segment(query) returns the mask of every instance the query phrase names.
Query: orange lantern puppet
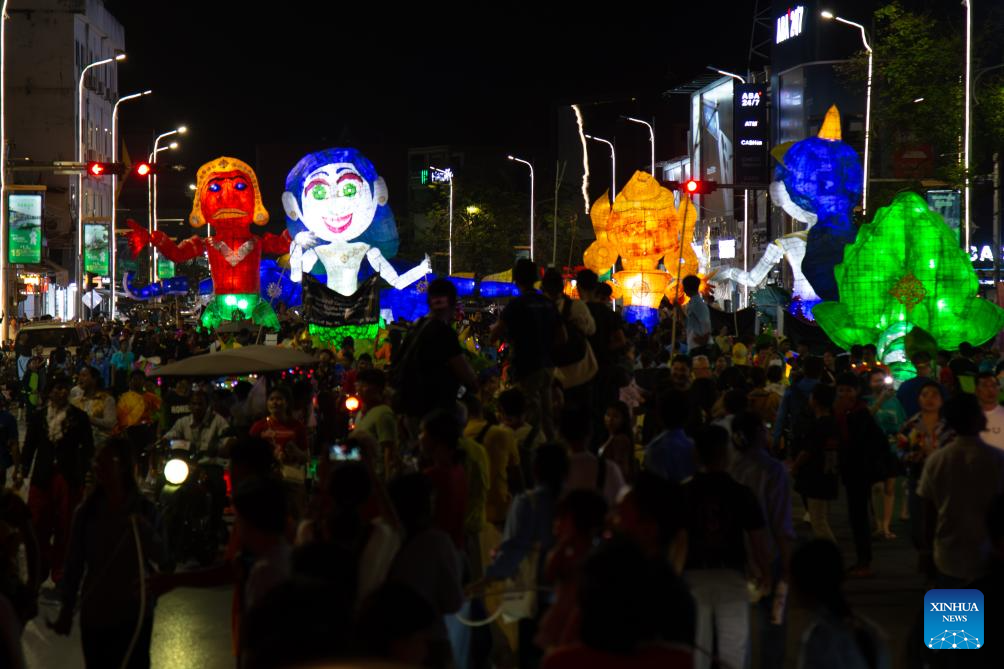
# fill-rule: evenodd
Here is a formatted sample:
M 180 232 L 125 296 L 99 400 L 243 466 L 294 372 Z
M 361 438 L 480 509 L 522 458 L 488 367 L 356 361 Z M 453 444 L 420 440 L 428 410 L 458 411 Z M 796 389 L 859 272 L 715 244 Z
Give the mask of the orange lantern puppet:
M 592 206 L 590 215 L 597 238 L 583 254 L 584 264 L 598 274 L 610 271 L 619 256 L 624 269 L 613 275 L 614 296 L 623 299 L 626 319 L 642 321 L 650 326 L 657 318 L 656 311 L 663 297 L 683 297 L 682 291 L 676 296 L 675 283 L 688 275 L 698 275 L 698 259 L 690 243 L 696 220 L 696 210 L 686 196 L 682 196 L 680 206 L 675 205 L 673 192 L 659 185 L 658 180 L 648 173 L 636 171 L 611 206 L 606 192 Z M 666 269 L 659 269 L 660 260 Z
M 287 230 L 280 235 L 268 233 L 260 237 L 251 233 L 250 225 L 265 226 L 270 218 L 263 205 L 256 175 L 250 166 L 236 158 L 220 157 L 203 165 L 198 172 L 190 224 L 195 228 L 210 224 L 212 237 L 192 236 L 178 245 L 162 231 L 154 231 L 151 237 L 144 228 L 131 221 L 131 240 L 134 253 L 151 242 L 165 256 L 178 264 L 207 253 L 213 284 L 214 297 L 203 312 L 202 325 L 214 329 L 223 321 L 249 317 L 257 324 L 278 330 L 278 320 L 270 304 L 260 298 L 260 262 L 263 253 L 281 255 L 288 252 L 291 239 Z

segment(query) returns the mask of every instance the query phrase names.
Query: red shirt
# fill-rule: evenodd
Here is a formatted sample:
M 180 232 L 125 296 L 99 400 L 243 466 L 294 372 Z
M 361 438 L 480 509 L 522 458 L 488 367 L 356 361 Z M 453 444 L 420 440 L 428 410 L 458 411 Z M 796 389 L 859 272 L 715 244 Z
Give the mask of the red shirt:
M 422 473 L 429 479 L 433 489 L 433 526 L 448 534 L 459 549 L 465 547 L 464 520 L 467 506 L 468 490 L 466 471 L 462 465 L 455 464 L 448 467 L 434 466 L 427 469 Z
M 262 436 L 262 432 L 271 431 L 272 435 L 265 438 L 272 443 L 278 453 L 285 444 L 292 441 L 300 450 L 307 451 L 307 439 L 306 430 L 302 422 L 293 419 L 286 421 L 280 421 L 269 416 L 258 421 L 252 425 L 249 432 L 251 436 L 256 437 Z

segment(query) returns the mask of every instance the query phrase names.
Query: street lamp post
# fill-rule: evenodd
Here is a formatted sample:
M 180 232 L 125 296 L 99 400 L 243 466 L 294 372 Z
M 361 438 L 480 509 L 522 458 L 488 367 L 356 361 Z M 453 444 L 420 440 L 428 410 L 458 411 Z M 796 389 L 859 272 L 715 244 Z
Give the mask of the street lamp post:
M 528 166 L 530 174 L 530 256 L 531 262 L 534 258 L 534 221 L 535 199 L 535 178 L 533 165 L 528 161 L 509 155 L 506 157 L 512 161 L 518 162 Z
M 972 13 L 972 0 L 963 0 L 963 4 L 966 8 L 965 99 L 964 136 L 964 157 L 963 166 L 965 182 L 964 203 L 964 212 L 965 248 L 968 255 L 970 247 L 971 203 L 970 171 L 971 149 L 971 68 L 972 42 L 971 35 Z M 1000 248 L 994 248 L 994 254 L 995 258 L 1000 254 Z
M 612 170 L 611 175 L 611 208 L 616 199 L 616 155 L 614 146 L 611 141 L 590 135 L 586 133 L 585 137 L 592 140 L 603 143 L 609 146 L 611 155 Z M 613 278 L 616 268 L 616 259 L 614 264 L 611 269 L 611 279 Z M 615 299 L 611 301 L 615 304 Z
M 148 230 L 151 237 L 157 229 L 157 180 L 156 169 L 153 169 L 148 179 Z M 149 162 L 156 166 L 158 153 L 162 150 L 178 148 L 176 141 L 166 147 L 160 148 L 159 144 L 162 139 L 178 134 L 184 134 L 188 131 L 186 126 L 181 126 L 173 130 L 161 134 L 155 138 L 153 150 L 150 155 Z M 157 281 L 157 254 L 156 247 L 153 247 L 150 275 L 150 283 Z
M 83 194 L 83 172 L 78 177 L 77 202 L 77 250 L 78 254 L 76 279 L 77 283 L 75 306 L 75 320 L 82 320 L 83 310 L 84 270 L 84 249 Z M 120 61 L 126 58 L 125 54 L 119 54 L 113 57 L 100 60 L 89 64 L 82 69 L 79 77 L 77 90 L 78 94 L 78 162 L 83 163 L 85 159 L 85 120 L 84 83 L 86 74 L 90 69 Z
M 110 318 L 114 320 L 116 311 L 117 259 L 116 229 L 117 217 L 117 176 L 113 170 L 112 179 L 112 193 L 111 226 L 110 234 L 111 244 L 110 298 Z M 112 162 L 118 162 L 119 157 L 118 140 L 118 121 L 119 105 L 151 94 L 152 89 L 141 92 L 120 97 L 113 106 L 112 123 Z
M 611 141 L 590 135 L 586 133 L 585 137 L 592 140 L 603 143 L 609 146 L 611 155 L 612 170 L 611 179 L 611 201 L 612 203 L 616 201 L 616 157 L 614 145 Z
M 867 216 L 868 208 L 868 198 L 870 163 L 870 119 L 872 88 L 873 62 L 873 50 L 868 41 L 866 31 L 863 25 L 835 15 L 829 11 L 825 10 L 820 13 L 823 19 L 836 21 L 860 30 L 863 45 L 868 55 L 868 61 L 866 91 L 865 136 L 863 162 L 863 178 L 862 211 L 863 216 Z M 967 223 L 966 233 L 968 249 L 968 221 Z
M 655 138 L 653 125 L 643 120 L 632 117 L 624 116 L 625 120 L 646 126 L 649 132 L 651 167 L 651 173 L 654 178 L 656 175 L 655 152 Z
M 451 168 L 443 169 L 430 166 L 430 169 L 441 174 L 448 180 L 449 186 L 449 202 L 448 225 L 448 276 L 452 276 L 453 240 L 453 221 L 454 185 L 454 175 Z
M 8 0 L 3 0 L 0 9 L 0 311 L 5 311 L 7 307 L 6 279 L 7 269 L 6 232 L 7 215 L 6 192 L 6 169 L 7 165 L 6 136 L 6 120 L 5 116 L 6 102 L 5 78 L 6 70 L 5 39 L 6 13 Z M 2 334 L 5 341 L 8 328 L 9 319 L 5 317 L 2 322 Z

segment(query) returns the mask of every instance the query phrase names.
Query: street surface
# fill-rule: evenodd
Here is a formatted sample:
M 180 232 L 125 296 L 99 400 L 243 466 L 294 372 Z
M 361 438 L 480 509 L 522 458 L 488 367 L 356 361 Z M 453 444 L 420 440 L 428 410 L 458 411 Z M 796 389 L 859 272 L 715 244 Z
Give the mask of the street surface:
M 231 669 L 234 665 L 230 645 L 230 614 L 231 588 L 224 587 L 210 590 L 180 589 L 161 597 L 156 608 L 152 652 L 152 669 Z M 881 626 L 888 636 L 895 667 L 904 667 L 908 631 L 922 607 L 924 592 L 923 580 L 915 571 L 916 555 L 907 538 L 907 528 L 896 521 L 893 526 L 898 538 L 892 541 L 875 541 L 874 546 L 874 578 L 848 581 L 847 590 L 852 608 Z M 69 638 L 56 637 L 44 624 L 44 619 L 56 617 L 57 605 L 43 600 L 40 607 L 41 616 L 29 624 L 24 635 L 24 645 L 29 668 L 83 669 L 78 626 Z M 793 608 L 788 615 L 789 622 L 786 667 L 793 668 L 797 665 L 798 643 L 805 628 L 806 612 Z M 843 502 L 833 505 L 831 522 L 848 563 L 853 561 L 852 541 Z M 809 524 L 800 522 L 802 514 L 800 500 L 794 496 L 796 527 L 800 541 L 810 537 Z M 754 645 L 753 669 L 758 666 Z

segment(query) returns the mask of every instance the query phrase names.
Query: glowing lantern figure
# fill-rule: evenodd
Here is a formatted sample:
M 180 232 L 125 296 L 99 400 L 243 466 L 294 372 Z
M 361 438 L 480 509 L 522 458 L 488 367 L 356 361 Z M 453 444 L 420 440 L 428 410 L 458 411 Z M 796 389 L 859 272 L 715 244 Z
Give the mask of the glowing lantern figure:
M 300 282 L 303 274 L 314 272 L 322 266 L 326 275 L 327 287 L 343 295 L 351 296 L 358 290 L 358 276 L 363 259 L 394 288 L 403 289 L 432 271 L 428 256 L 417 266 L 402 275 L 398 274 L 387 259 L 397 254 L 398 234 L 393 215 L 388 204 L 388 190 L 384 179 L 377 174 L 373 164 L 355 149 L 334 148 L 315 152 L 303 157 L 288 174 L 282 199 L 293 241 L 290 247 L 291 280 Z
M 984 343 L 1004 327 L 1004 309 L 977 297 L 978 279 L 967 254 L 960 248 L 954 234 L 937 213 L 931 211 L 920 196 L 910 192 L 898 194 L 892 204 L 878 211 L 872 223 L 861 226 L 856 241 L 845 249 L 843 262 L 836 266 L 835 273 L 841 301 L 824 302 L 813 308 L 816 320 L 834 342 L 847 349 L 854 344 L 875 343 L 884 362 L 905 377 L 912 368 L 906 360 L 905 347 L 906 335 L 917 326 L 930 334 L 940 349 L 955 350 L 963 341 L 978 345 Z
M 687 196 L 682 196 L 680 207 L 675 205 L 673 192 L 661 186 L 649 173 L 637 171 L 619 194 L 611 210 L 606 193 L 594 203 L 590 213 L 597 239 L 584 253 L 584 264 L 599 274 L 609 270 L 619 256 L 624 268 L 614 276 L 614 296 L 624 300 L 626 319 L 649 323 L 663 296 L 675 297 L 674 281 L 691 274 L 698 275 L 698 260 L 689 241 L 693 234 L 697 213 Z M 667 269 L 658 269 L 660 259 Z M 681 232 L 685 239 L 681 253 Z
M 195 235 L 177 245 L 162 231 L 155 231 L 151 238 L 145 229 L 130 220 L 131 240 L 134 253 L 150 242 L 166 257 L 176 263 L 182 263 L 207 253 L 213 283 L 214 297 L 203 312 L 202 325 L 215 329 L 222 321 L 250 317 L 257 324 L 278 330 L 278 319 L 269 303 L 261 299 L 259 267 L 263 253 L 282 254 L 287 251 L 290 241 L 288 232 L 278 235 L 267 233 L 260 237 L 250 233 L 250 225 L 265 226 L 268 222 L 269 216 L 262 203 L 256 175 L 249 165 L 235 158 L 221 157 L 203 165 L 198 171 L 193 207 L 189 219 L 193 228 L 212 224 L 213 237 L 207 238 Z
M 713 282 L 722 284 L 733 282 L 754 288 L 764 281 L 770 271 L 783 257 L 787 257 L 793 276 L 793 293 L 806 307 L 822 299 L 837 300 L 838 293 L 832 269 L 841 260 L 844 247 L 855 239 L 852 212 L 861 196 L 863 185 L 863 174 L 858 153 L 842 140 L 839 111 L 835 106 L 831 106 L 817 135 L 789 145 L 779 145 L 772 153 L 778 161 L 774 180 L 769 189 L 772 200 L 794 219 L 806 225 L 806 230 L 787 235 L 769 245 L 755 267 L 748 272 L 733 268 L 718 273 Z

